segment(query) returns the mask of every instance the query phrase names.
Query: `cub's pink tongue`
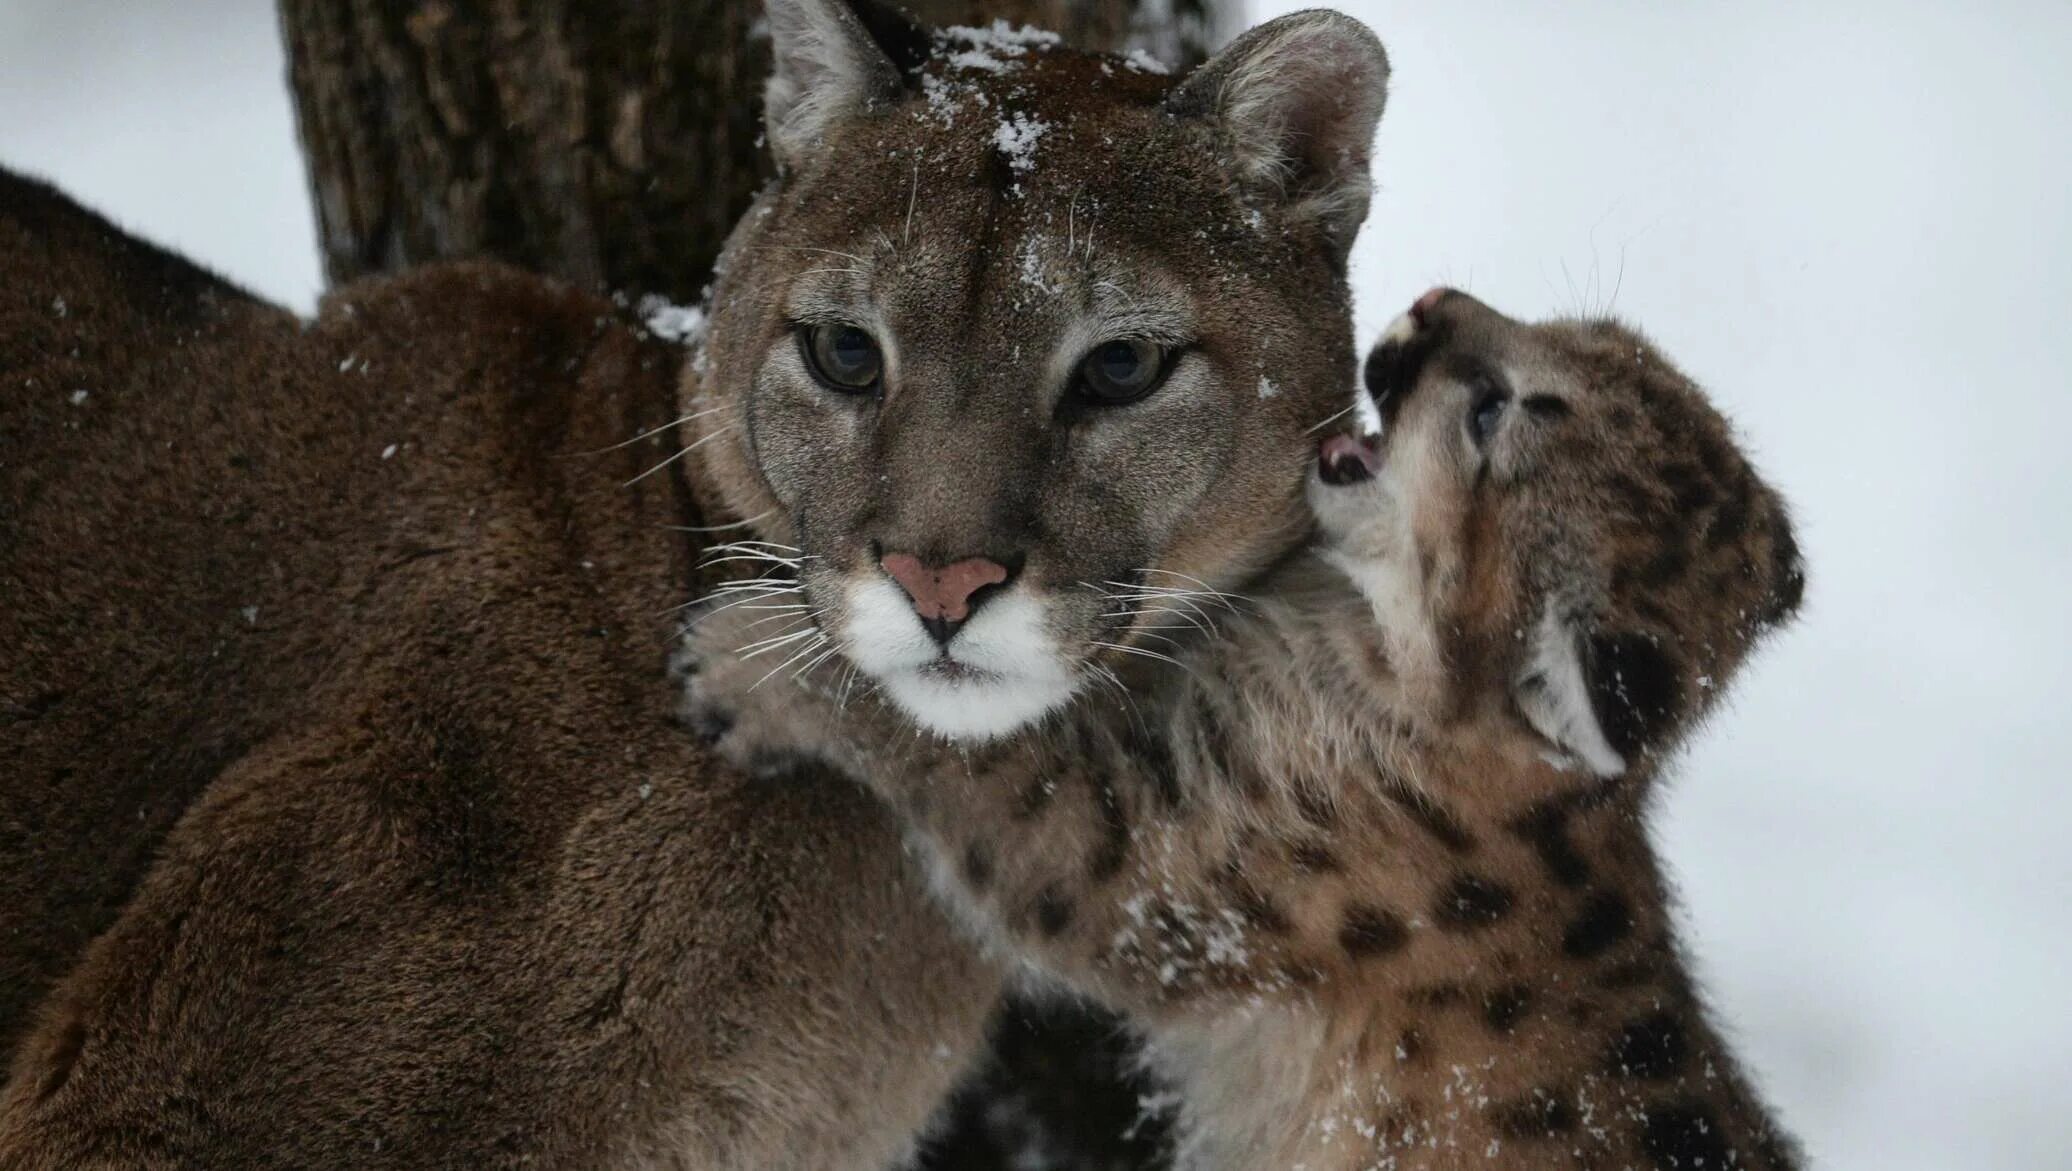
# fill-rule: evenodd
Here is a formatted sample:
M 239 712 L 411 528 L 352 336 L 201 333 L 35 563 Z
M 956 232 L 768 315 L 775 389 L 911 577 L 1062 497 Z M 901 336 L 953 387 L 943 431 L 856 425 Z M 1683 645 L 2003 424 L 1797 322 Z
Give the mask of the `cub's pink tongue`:
M 1319 452 L 1319 475 L 1324 483 L 1336 486 L 1356 483 L 1372 479 L 1379 467 L 1379 450 L 1372 438 L 1359 438 L 1342 434 L 1332 434 L 1321 442 Z

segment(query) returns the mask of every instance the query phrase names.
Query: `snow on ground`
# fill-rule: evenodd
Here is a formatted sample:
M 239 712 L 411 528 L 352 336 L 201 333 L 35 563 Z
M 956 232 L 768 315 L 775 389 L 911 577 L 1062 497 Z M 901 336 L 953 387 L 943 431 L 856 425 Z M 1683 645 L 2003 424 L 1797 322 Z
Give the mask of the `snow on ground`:
M 2059 57 L 2072 40 L 2072 5 L 1999 2 L 1655 5 L 1609 0 L 1534 5 L 1458 0 L 1452 4 L 1347 3 L 1388 41 L 1396 78 L 1376 157 L 1381 190 L 1355 258 L 1364 339 L 1435 281 L 1461 285 L 1518 315 L 1610 308 L 1641 323 L 1720 398 L 1796 507 L 1813 577 L 1803 622 L 1769 648 L 1687 761 L 1666 804 L 1662 838 L 1686 895 L 1690 940 L 1706 984 L 1783 1113 L 1826 1167 L 2017 1169 L 2062 1165 L 2072 1147 L 2072 794 L 2068 606 L 2072 481 L 2056 448 L 2072 430 L 2072 391 L 2053 350 L 2072 300 L 2071 154 L 2072 88 Z M 7 1 L 0 5 L 0 162 L 44 173 L 119 220 L 299 309 L 309 309 L 320 279 L 271 8 L 264 0 Z

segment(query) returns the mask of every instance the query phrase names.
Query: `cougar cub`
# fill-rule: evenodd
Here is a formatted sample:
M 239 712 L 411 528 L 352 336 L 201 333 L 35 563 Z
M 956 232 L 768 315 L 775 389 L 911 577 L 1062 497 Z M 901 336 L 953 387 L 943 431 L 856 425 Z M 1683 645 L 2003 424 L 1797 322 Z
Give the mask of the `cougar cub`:
M 1115 684 L 1049 716 L 1025 733 L 972 744 L 920 734 L 842 671 L 772 672 L 766 658 L 731 653 L 756 638 L 750 604 L 709 613 L 693 636 L 692 708 L 738 758 L 825 754 L 868 781 L 903 816 L 945 899 L 982 937 L 1032 970 L 1131 1011 L 1181 1091 L 1183 1164 L 1230 1168 L 1505 1167 L 1791 1167 L 1796 1157 L 1711 1027 L 1683 968 L 1642 812 L 1660 765 L 1714 702 L 1754 644 L 1797 608 L 1803 573 L 1782 502 L 1756 475 L 1704 395 L 1639 335 L 1613 321 L 1514 322 L 1461 293 L 1434 289 L 1394 325 L 1366 362 L 1365 428 L 1325 437 L 1308 486 L 1317 540 L 1240 599 L 1145 574 L 1109 583 L 1117 626 L 1153 600 L 1190 623 L 1099 667 Z

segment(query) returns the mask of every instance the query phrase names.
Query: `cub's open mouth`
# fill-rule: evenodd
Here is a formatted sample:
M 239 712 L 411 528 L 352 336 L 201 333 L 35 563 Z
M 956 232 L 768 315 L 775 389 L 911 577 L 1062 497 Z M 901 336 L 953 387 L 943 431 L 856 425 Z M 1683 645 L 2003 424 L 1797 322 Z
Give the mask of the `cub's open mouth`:
M 1379 469 L 1381 458 L 1379 443 L 1377 437 L 1334 434 L 1323 439 L 1319 446 L 1317 472 L 1322 483 L 1333 486 L 1343 486 L 1371 480 Z

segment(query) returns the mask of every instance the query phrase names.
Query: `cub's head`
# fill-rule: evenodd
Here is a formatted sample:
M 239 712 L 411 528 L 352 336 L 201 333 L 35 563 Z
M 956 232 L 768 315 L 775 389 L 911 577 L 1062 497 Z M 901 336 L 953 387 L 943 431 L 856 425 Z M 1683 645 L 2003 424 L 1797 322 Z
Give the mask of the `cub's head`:
M 1803 592 L 1803 569 L 1783 503 L 1752 469 L 1724 420 L 1699 389 L 1638 334 L 1612 320 L 1513 321 L 1460 292 L 1435 288 L 1392 325 L 1366 362 L 1368 432 L 1324 439 L 1310 493 L 1327 553 L 1366 593 L 1400 667 L 1442 681 L 1436 692 L 1454 707 L 1480 710 L 1493 702 L 1523 721 L 1565 757 L 1609 777 L 1666 752 L 1711 702 L 1760 635 L 1792 616 Z
M 1257 28 L 1192 75 L 1176 80 L 1148 61 L 1071 52 L 1036 30 L 920 30 L 890 12 L 834 0 L 769 0 L 776 69 L 767 91 L 767 135 L 781 172 L 728 244 L 706 352 L 685 404 L 708 468 L 732 511 L 784 547 L 799 586 L 769 628 L 783 655 L 839 652 L 921 725 L 954 738 L 997 736 L 1038 718 L 1188 605 L 1187 592 L 1228 588 L 1300 542 L 1309 528 L 1301 493 L 1315 426 L 1339 408 L 1354 376 L 1343 262 L 1367 205 L 1369 144 L 1383 105 L 1387 66 L 1380 43 L 1355 20 L 1327 12 L 1302 13 Z

